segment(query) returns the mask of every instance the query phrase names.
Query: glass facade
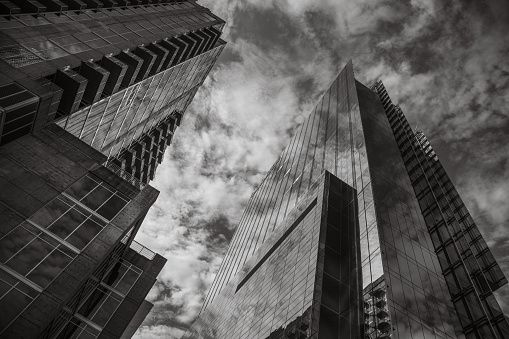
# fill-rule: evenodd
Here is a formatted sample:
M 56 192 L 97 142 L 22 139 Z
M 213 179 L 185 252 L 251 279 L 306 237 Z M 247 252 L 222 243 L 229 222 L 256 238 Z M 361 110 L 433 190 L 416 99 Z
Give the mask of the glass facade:
M 112 159 L 132 150 L 133 146 L 152 134 L 159 124 L 170 117 L 183 114 L 226 43 L 219 38 L 225 22 L 194 1 L 171 2 L 164 0 L 150 3 L 109 1 L 65 2 L 48 0 L 43 2 L 4 1 L 1 6 L 5 16 L 0 17 L 0 31 L 3 37 L 0 56 L 5 62 L 0 65 L 0 73 L 8 79 L 0 97 L 0 106 L 7 110 L 6 124 L 0 125 L 0 144 L 5 144 L 28 133 L 37 131 L 47 123 L 56 120 L 57 124 Z M 145 184 L 152 179 L 156 165 L 154 164 L 143 173 L 121 167 L 120 173 L 125 173 L 126 178 L 134 177 Z
M 135 5 L 123 5 L 113 2 L 108 6 L 73 9 L 63 6 L 56 11 L 46 8 L 38 13 L 24 7 L 20 13 L 14 13 L 0 17 L 0 30 L 10 39 L 3 43 L 0 54 L 1 58 L 14 67 L 39 77 L 44 77 L 55 72 L 59 68 L 66 65 L 73 67 L 80 65 L 84 53 L 91 58 L 112 53 L 116 54 L 127 48 L 131 48 L 141 44 L 185 33 L 205 27 L 224 24 L 221 20 L 214 16 L 205 8 L 192 1 L 184 1 L 177 3 L 166 3 Z M 19 5 L 18 1 L 12 1 L 12 5 Z
M 217 275 L 208 294 L 197 322 L 191 329 L 192 337 L 203 338 L 196 329 L 203 327 L 205 321 L 212 330 L 225 335 L 208 336 L 214 338 L 235 338 L 232 331 L 222 332 L 224 327 L 214 325 L 209 317 L 222 317 L 213 311 L 225 298 L 231 301 L 230 288 L 242 275 L 249 263 L 273 236 L 279 232 L 314 182 L 326 171 L 357 190 L 357 224 L 359 251 L 360 289 L 357 310 L 364 310 L 362 331 L 351 338 L 466 338 L 484 338 L 482 332 L 469 331 L 463 324 L 456 301 L 449 292 L 450 279 L 442 267 L 442 252 L 438 250 L 423 210 L 420 196 L 414 191 L 415 179 L 406 167 L 400 151 L 400 145 L 387 116 L 386 107 L 375 92 L 354 79 L 353 64 L 349 62 L 326 92 L 309 117 L 297 130 L 293 138 L 251 197 Z M 497 286 L 506 282 L 491 256 L 484 250 L 477 255 L 486 259 L 486 264 L 477 269 L 493 275 L 491 281 Z M 492 316 L 489 320 L 495 319 L 505 326 L 494 298 L 488 297 L 485 303 L 490 303 Z M 248 308 L 255 295 L 263 292 L 256 286 L 245 299 L 239 298 L 233 302 Z M 323 307 L 328 319 L 334 319 L 336 312 L 321 301 L 313 299 Z M 310 326 L 316 326 L 316 332 L 320 336 L 320 317 Z M 263 334 L 254 332 L 244 338 L 264 338 Z M 292 288 L 287 288 L 285 298 L 293 296 Z M 325 277 L 322 282 L 322 290 L 328 290 Z M 505 338 L 500 333 L 493 338 Z M 254 321 L 247 320 L 246 327 Z M 337 235 L 337 241 L 341 241 L 341 235 Z M 302 260 L 312 260 L 312 256 Z
M 477 227 L 424 134 L 420 131 L 412 131 L 400 108 L 392 103 L 382 83 L 378 82 L 373 87 L 381 99 L 408 173 L 436 253 L 438 257 L 441 271 L 444 277 L 457 314 L 467 338 L 509 338 L 509 324 L 492 293 L 508 282 L 481 235 Z
M 170 116 L 180 112 L 184 112 L 207 75 L 224 46 L 222 45 L 168 69 L 131 86 L 57 121 L 57 124 L 104 154 L 111 157 L 118 155 L 122 149 L 127 149 L 131 144 L 150 131 L 159 123 Z
M 360 305 L 362 296 L 360 262 L 360 255 L 356 195 L 353 188 L 326 172 L 318 178 L 278 229 L 274 231 L 247 262 L 238 276 L 225 286 L 223 291 L 202 315 L 183 338 L 311 338 L 357 338 L 362 323 L 363 315 Z

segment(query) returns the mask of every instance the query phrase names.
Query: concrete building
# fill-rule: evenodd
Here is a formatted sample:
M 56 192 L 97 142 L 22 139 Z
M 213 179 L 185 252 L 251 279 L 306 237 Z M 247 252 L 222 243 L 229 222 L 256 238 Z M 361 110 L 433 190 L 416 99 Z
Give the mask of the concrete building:
M 366 339 L 509 338 L 509 324 L 492 293 L 507 281 L 440 163 L 422 133 L 412 131 L 400 109 L 392 104 L 380 81 L 370 89 L 354 79 L 353 64 L 349 62 L 322 97 L 306 121 L 297 129 L 293 138 L 252 195 L 197 320 L 182 338 L 315 338 Z
M 147 185 L 142 191 L 105 167 L 107 157 L 52 123 L 40 131 L 14 140 L 0 148 L 0 216 L 1 220 L 0 241 L 0 337 L 5 338 L 119 338 L 141 305 L 166 260 L 133 240 L 148 210 L 157 197 L 158 191 Z
M 188 106 L 226 43 L 220 39 L 224 22 L 194 1 L 141 0 L 9 0 L 0 3 L 0 338 L 130 338 L 152 307 L 144 300 L 166 260 L 133 240 L 158 191 L 148 185 Z

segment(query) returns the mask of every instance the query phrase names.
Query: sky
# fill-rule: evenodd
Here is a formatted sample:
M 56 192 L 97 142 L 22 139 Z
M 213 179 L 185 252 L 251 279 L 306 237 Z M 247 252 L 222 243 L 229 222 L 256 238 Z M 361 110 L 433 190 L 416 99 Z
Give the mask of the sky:
M 228 44 L 191 104 L 151 184 L 162 193 L 148 214 L 136 240 L 168 259 L 148 298 L 155 305 L 134 338 L 180 338 L 197 316 L 250 195 L 286 145 L 298 125 L 303 121 L 349 59 L 353 60 L 356 79 L 369 86 L 379 79 L 383 81 L 393 102 L 399 104 L 412 126 L 420 129 L 426 134 L 505 274 L 509 276 L 509 92 L 509 1 L 412 0 L 408 1 L 284 0 L 202 0 L 197 1 L 227 22 L 222 37 Z M 509 286 L 496 292 L 505 313 L 509 316 Z

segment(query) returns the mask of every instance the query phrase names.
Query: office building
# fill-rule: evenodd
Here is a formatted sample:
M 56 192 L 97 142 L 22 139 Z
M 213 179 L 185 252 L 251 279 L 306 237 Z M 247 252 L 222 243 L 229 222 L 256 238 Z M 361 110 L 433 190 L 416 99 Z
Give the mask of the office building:
M 159 192 L 148 185 L 188 106 L 226 43 L 220 39 L 224 22 L 194 1 L 142 0 L 13 0 L 0 3 L 0 338 L 130 338 L 153 306 L 144 300 L 166 260 L 135 241 L 134 237 Z
M 2 110 L 0 129 L 0 144 L 5 144 L 19 137 L 39 130 L 52 121 L 107 156 L 110 163 L 119 168 L 118 173 L 127 177 L 133 176 L 145 185 L 154 177 L 155 169 L 181 120 L 183 114 L 225 45 L 220 37 L 224 22 L 194 1 L 171 2 L 167 0 L 127 1 L 99 0 L 45 0 L 1 1 L 0 34 L 0 106 Z
M 0 338 L 120 338 L 139 309 L 148 311 L 151 305 L 143 300 L 154 283 L 166 260 L 133 240 L 148 210 L 157 197 L 158 191 L 148 185 L 142 190 L 105 167 L 107 157 L 53 123 L 36 133 L 26 135 L 0 147 Z
M 398 107 L 392 104 L 381 82 L 369 89 L 354 78 L 353 65 L 349 62 L 326 92 L 308 118 L 296 131 L 294 136 L 251 197 L 198 318 L 183 338 L 385 338 L 415 339 L 458 338 L 509 338 L 509 325 L 492 293 L 507 281 L 422 132 L 413 132 Z

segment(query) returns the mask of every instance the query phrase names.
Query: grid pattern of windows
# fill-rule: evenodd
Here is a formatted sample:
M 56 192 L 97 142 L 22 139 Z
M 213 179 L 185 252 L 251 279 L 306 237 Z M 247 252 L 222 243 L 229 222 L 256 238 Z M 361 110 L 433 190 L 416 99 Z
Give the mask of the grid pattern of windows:
M 136 282 L 142 273 L 141 269 L 125 260 L 120 259 L 103 278 L 100 284 L 96 286 L 92 293 L 82 300 L 76 312 L 70 320 L 65 319 L 63 314 L 61 314 L 62 322 L 68 322 L 64 330 L 59 334 L 58 338 L 95 338 L 99 336 L 101 332 L 122 302 L 127 294 Z
M 79 251 L 85 248 L 90 242 L 106 225 L 128 202 L 127 198 L 101 181 L 87 174 L 71 186 L 67 190 L 38 211 L 33 216 L 0 239 L 0 263 L 4 265 L 42 288 L 47 287 L 50 283 L 76 256 Z
M 159 35 L 169 32 L 180 34 L 212 25 L 222 20 L 213 16 L 204 8 L 194 2 L 159 4 L 120 7 L 116 8 L 88 9 L 80 11 L 66 11 L 58 13 L 40 13 L 36 16 L 28 14 L 0 17 L 0 28 L 3 32 L 22 43 L 2 46 L 0 57 L 15 67 L 22 67 L 35 64 L 49 60 L 68 58 L 73 55 L 94 50 L 116 54 L 130 45 L 156 40 Z
M 111 271 L 103 280 L 104 283 L 119 292 L 123 295 L 127 295 L 130 290 L 142 273 L 141 269 L 125 260 L 120 260 Z
M 102 328 L 106 325 L 108 321 L 114 313 L 124 298 L 113 290 L 101 285 L 94 292 L 84 303 L 78 310 L 78 314 L 88 319 Z
M 203 338 L 212 337 L 220 339 L 227 338 L 268 338 L 271 333 L 300 333 L 302 338 L 308 338 L 317 331 L 311 327 L 311 321 L 318 253 L 321 212 L 321 205 L 308 202 L 297 215 L 303 213 L 304 217 L 295 225 L 288 223 L 272 235 L 256 255 L 247 262 L 243 270 L 247 275 L 261 259 L 263 264 L 258 267 L 241 288 L 237 290 L 237 284 L 244 275 L 240 275 L 238 281 L 234 279 L 202 314 L 183 338 Z M 262 259 L 280 238 L 284 238 L 275 248 L 266 260 Z M 288 228 L 292 231 L 285 238 L 283 234 Z
M 362 310 L 359 306 L 362 301 L 362 291 L 359 268 L 356 194 L 353 189 L 328 173 L 320 178 L 285 219 L 282 226 L 270 235 L 254 256 L 247 261 L 242 269 L 202 314 L 183 338 L 206 338 L 213 337 L 218 339 L 235 338 L 312 338 L 327 339 L 331 338 L 354 339 L 359 338 L 363 317 Z
M 51 201 L 32 216 L 29 220 L 41 228 L 46 229 L 54 235 L 60 238 L 77 250 L 81 250 L 87 246 L 90 242 L 106 225 L 128 202 L 128 198 L 107 185 L 103 182 L 88 175 L 86 175 L 71 186 L 62 194 Z
M 98 335 L 102 329 L 84 318 L 78 319 L 74 317 L 75 313 L 84 302 L 97 288 L 106 276 L 111 275 L 114 267 L 118 267 L 120 257 L 124 251 L 129 238 L 133 229 L 131 229 L 117 246 L 113 250 L 110 254 L 107 259 L 102 262 L 94 271 L 82 288 L 74 292 L 71 298 L 61 310 L 55 321 L 46 328 L 44 332 L 48 338 L 59 338 L 66 339 L 74 335 L 79 337 L 80 333 L 84 331 L 88 332 L 87 335 L 91 334 Z
M 64 192 L 81 203 L 91 210 L 97 212 L 99 215 L 108 220 L 112 220 L 129 201 L 127 197 L 100 180 L 90 175 L 86 175 L 71 186 Z
M 8 307 L 0 306 L 0 329 L 5 329 L 15 318 L 19 316 L 22 312 L 32 301 L 38 294 L 39 292 L 20 281 L 4 271 L 0 268 L 0 305 L 8 305 Z
M 468 338 L 502 338 L 509 337 L 509 325 L 492 293 L 508 281 L 503 274 L 469 214 L 436 155 L 423 133 L 419 131 L 413 132 L 399 107 L 393 105 L 382 83 L 378 81 L 373 87 L 381 99 L 416 195 L 436 254 L 439 260 L 436 269 L 444 275 L 449 292 L 452 299 L 463 330 Z
M 74 113 L 63 119 L 59 120 L 57 124 L 108 156 L 118 155 L 121 150 L 126 148 L 169 116 L 177 112 L 183 112 L 189 104 L 198 88 L 204 80 L 225 45 L 221 45 L 131 86 Z
M 463 338 L 461 326 L 455 312 L 433 243 L 420 210 L 420 206 L 383 106 L 375 93 L 354 79 L 353 68 L 351 61 L 326 92 L 310 116 L 296 132 L 294 137 L 253 194 L 243 215 L 228 251 L 208 294 L 202 312 L 206 312 L 216 298 L 258 248 L 264 244 L 273 232 L 277 231 L 285 217 L 300 200 L 313 182 L 325 169 L 356 189 L 358 202 L 359 237 L 362 284 L 369 305 L 373 305 L 380 301 L 372 289 L 380 289 L 378 284 L 382 279 L 386 285 L 386 301 L 384 317 L 386 324 L 392 325 L 392 336 L 416 339 Z M 380 338 L 386 335 L 375 322 L 378 331 L 369 332 L 372 337 Z
M 295 205 L 313 182 L 326 170 L 358 190 L 362 264 L 364 277 L 363 281 L 364 287 L 378 279 L 383 274 L 372 189 L 368 168 L 368 164 L 355 88 L 353 74 L 342 72 L 324 95 L 308 118 L 296 132 L 294 137 L 253 194 L 240 221 L 238 228 L 204 304 L 204 309 L 245 262 L 265 240 Z
M 28 223 L 23 223 L 4 236 L 0 241 L 2 245 L 0 248 L 0 262 L 13 270 L 43 288 L 47 287 L 52 280 L 76 257 L 76 253 L 36 227 Z
M 89 323 L 86 318 L 78 317 L 74 317 L 69 321 L 70 325 L 74 327 L 74 332 L 66 338 L 73 339 L 88 339 L 97 338 L 102 331 L 92 324 Z

